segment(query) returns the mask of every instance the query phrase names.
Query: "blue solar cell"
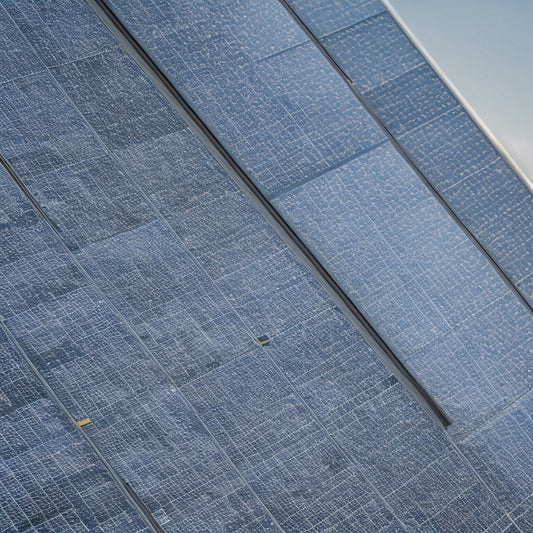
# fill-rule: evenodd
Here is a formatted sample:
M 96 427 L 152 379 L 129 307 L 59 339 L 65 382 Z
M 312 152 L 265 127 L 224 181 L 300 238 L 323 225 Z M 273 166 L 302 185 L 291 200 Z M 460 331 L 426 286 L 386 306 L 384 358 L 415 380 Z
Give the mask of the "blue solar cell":
M 43 72 L 18 79 L 0 86 L 0 98 L 3 106 L 2 123 L 3 134 L 0 143 L 0 147 L 4 156 L 16 167 L 21 176 L 35 175 L 71 164 L 73 160 L 87 159 L 102 155 L 101 144 L 77 111 L 71 101 L 66 98 L 63 92 L 49 73 Z
M 403 136 L 401 141 L 407 153 L 417 162 L 417 166 L 439 190 L 445 190 L 498 160 L 498 154 L 495 149 L 462 109 L 458 108 L 450 111 Z
M 212 278 L 218 279 L 227 274 L 235 273 L 246 265 L 256 261 L 260 258 L 265 259 L 275 254 L 285 247 L 280 237 L 276 234 L 243 193 L 237 191 L 222 198 L 204 202 L 193 208 L 170 217 L 170 224 L 174 227 L 184 243 L 206 271 Z
M 389 225 L 380 225 L 380 233 L 389 244 L 403 267 L 414 277 L 428 299 L 433 302 L 450 326 L 456 324 L 496 300 L 508 291 L 508 287 L 498 275 L 488 261 L 456 226 L 433 198 L 413 205 L 414 209 L 392 219 Z
M 231 32 L 236 38 L 239 52 L 243 52 L 255 59 L 261 59 L 278 53 L 309 40 L 304 32 L 287 17 L 286 11 L 279 2 L 265 2 L 261 0 L 249 0 L 245 2 L 235 2 L 228 0 L 214 3 L 210 0 L 204 1 L 205 15 L 210 16 L 215 5 L 219 16 L 224 24 L 224 33 Z M 191 3 L 189 9 L 197 10 L 197 3 Z M 190 17 L 186 15 L 185 20 Z
M 533 294 L 533 274 L 532 274 L 522 279 L 523 280 L 517 283 L 517 287 L 528 299 L 528 301 L 531 301 Z M 529 261 L 529 256 L 528 259 Z
M 160 213 L 166 217 L 176 215 L 176 224 L 179 224 L 179 216 L 188 209 L 208 203 L 224 205 L 224 196 L 233 194 L 238 188 L 235 184 L 195 136 L 188 130 L 182 130 L 158 139 L 143 143 L 122 151 L 115 152 L 122 166 L 143 191 Z M 173 112 L 169 105 L 162 117 Z
M 139 226 L 156 218 L 148 203 L 140 192 L 132 186 L 123 170 L 108 154 L 99 157 L 74 162 L 70 165 L 36 176 L 32 175 L 25 178 L 25 183 L 30 189 L 39 203 L 53 220 L 64 241 L 71 250 L 81 248 L 91 243 Z
M 60 63 L 65 63 L 114 48 L 116 44 L 110 33 L 102 32 L 100 22 L 92 15 L 89 6 L 83 2 L 64 0 L 43 3 L 38 0 L 26 0 L 22 2 L 15 0 L 2 0 L 2 5 L 16 23 L 35 52 L 47 67 Z
M 175 131 L 186 128 L 184 122 L 174 113 L 169 113 L 165 119 L 161 121 L 161 115 L 168 112 L 168 104 L 154 88 L 150 81 L 143 76 L 139 76 L 139 69 L 124 51 L 115 49 L 106 53 L 95 55 L 51 68 L 51 72 L 90 125 L 109 148 L 118 150 L 126 148 L 130 145 L 161 137 Z M 135 85 L 135 92 L 125 90 L 131 83 L 133 77 Z
M 437 533 L 448 530 L 457 531 L 485 531 L 501 518 L 501 506 L 496 503 L 493 495 L 482 482 L 473 476 L 466 479 L 454 468 L 453 461 L 461 461 L 460 455 L 456 455 L 434 463 L 400 489 L 389 499 L 391 506 L 409 530 Z M 442 491 L 442 487 L 448 487 L 448 491 L 456 490 L 459 494 L 451 500 L 451 492 Z M 410 499 L 417 502 L 417 506 L 408 507 L 406 503 Z M 440 490 L 441 497 L 433 497 Z
M 533 496 L 530 496 L 520 505 L 511 512 L 510 515 L 516 525 L 519 532 L 527 531 L 530 527 L 533 522 Z
M 414 48 L 408 39 L 390 17 L 387 12 L 325 37 L 321 41 L 328 51 L 347 74 L 361 92 L 377 87 L 407 72 L 423 63 L 423 58 Z
M 318 313 L 333 306 L 332 302 L 325 291 L 286 248 L 266 258 L 245 264 L 242 268 L 221 278 L 217 283 L 246 325 L 257 336 L 264 334 L 277 335 Z
M 273 350 L 269 349 L 269 354 L 305 401 L 326 427 L 331 427 L 333 432 L 339 428 L 338 422 L 342 417 L 395 384 L 396 380 L 377 357 L 375 353 L 344 315 L 334 307 L 308 319 L 297 328 L 291 328 L 272 341 Z
M 318 38 L 353 25 L 363 20 L 374 16 L 385 11 L 385 8 L 379 0 L 359 0 L 356 2 L 349 0 L 289 0 L 287 3 L 295 10 L 305 23 Z
M 455 331 L 451 331 L 422 347 L 410 356 L 408 362 L 410 367 L 417 370 L 425 367 L 426 371 L 418 374 L 420 381 L 428 391 L 438 394 L 439 400 L 447 407 L 449 416 L 455 421 L 461 420 L 462 424 L 452 424 L 448 432 L 455 437 L 466 435 L 492 416 L 505 407 L 505 401 L 498 392 L 496 383 L 498 379 L 493 372 L 485 373 L 482 360 L 484 355 L 469 337 L 466 345 L 462 343 Z
M 511 513 L 523 506 L 529 498 L 533 484 L 533 468 L 531 464 L 531 452 L 533 448 L 533 422 L 531 416 L 532 394 L 528 393 L 500 413 L 487 424 L 473 433 L 460 444 L 460 448 L 470 462 L 481 477 L 489 482 L 492 490 L 507 511 Z
M 44 70 L 45 66 L 41 62 L 33 49 L 27 42 L 24 35 L 17 26 L 10 18 L 2 5 L 0 5 L 0 62 L 2 65 L 2 69 L 0 73 L 0 83 L 4 83 L 13 79 L 28 75 Z
M 427 64 L 422 65 L 407 72 L 365 93 L 365 98 L 389 130 L 395 136 L 400 136 L 458 106 L 456 99 Z
M 510 293 L 501 299 L 488 306 L 480 312 L 467 319 L 454 331 L 463 344 L 477 349 L 479 355 L 476 359 L 485 375 L 490 379 L 500 395 L 509 403 L 520 395 L 530 389 L 533 381 L 530 373 L 531 361 L 531 348 L 533 341 L 533 327 L 530 310 L 515 298 L 514 294 Z
M 251 349 L 255 345 L 252 336 L 232 307 L 168 226 L 162 222 L 156 222 L 87 247 L 79 254 L 79 258 L 97 284 L 131 323 L 137 334 L 141 337 L 176 383 L 181 384 L 206 372 Z
M 524 281 L 524 275 L 533 271 L 533 197 L 524 184 L 516 183 L 516 177 L 507 164 L 500 159 L 445 190 L 446 200 L 454 211 L 473 232 L 506 271 L 514 282 L 523 287 L 523 293 L 533 301 L 533 287 Z
M 91 528 L 109 530 L 114 524 L 117 531 L 148 531 L 140 517 L 130 504 L 115 482 L 74 426 L 53 402 L 20 354 L 14 352 L 3 332 L 0 332 L 0 425 L 2 431 L 0 445 L 0 530 L 13 532 L 24 531 L 59 531 L 72 532 L 85 531 Z

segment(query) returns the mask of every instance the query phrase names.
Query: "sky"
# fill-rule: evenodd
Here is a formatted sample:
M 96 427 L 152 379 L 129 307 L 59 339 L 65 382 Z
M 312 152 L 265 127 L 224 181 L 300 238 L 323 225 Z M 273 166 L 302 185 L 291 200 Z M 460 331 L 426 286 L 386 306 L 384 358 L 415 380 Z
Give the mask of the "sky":
M 533 0 L 389 0 L 403 20 L 512 157 L 533 184 Z

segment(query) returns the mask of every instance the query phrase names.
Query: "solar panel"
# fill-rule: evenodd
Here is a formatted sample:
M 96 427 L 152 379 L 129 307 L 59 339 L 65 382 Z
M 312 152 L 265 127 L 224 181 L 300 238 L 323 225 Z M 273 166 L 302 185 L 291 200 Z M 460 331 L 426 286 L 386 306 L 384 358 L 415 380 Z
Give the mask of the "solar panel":
M 461 404 L 465 440 L 451 440 L 399 384 L 366 341 L 246 197 L 81 1 L 49 5 L 4 2 L 16 20 L 23 11 L 32 22 L 18 26 L 49 71 L 16 74 L 6 85 L 5 132 L 0 147 L 56 229 L 53 233 L 8 176 L 1 173 L 5 201 L 0 306 L 8 327 L 75 419 L 91 418 L 84 429 L 105 458 L 129 484 L 164 531 L 285 531 L 505 530 L 513 524 L 528 521 L 524 506 L 528 483 L 525 420 L 514 404 L 479 429 L 479 411 L 468 412 L 462 386 L 485 414 L 501 407 L 491 389 L 495 382 L 464 366 L 470 356 L 452 348 L 464 373 L 453 383 L 441 369 L 425 375 L 430 386 L 446 395 L 447 405 Z M 370 222 L 351 235 L 367 262 L 354 254 L 353 261 L 362 272 L 357 290 L 369 301 L 384 305 L 385 295 L 376 300 L 372 286 L 386 287 L 391 278 L 421 313 L 403 318 L 398 311 L 387 335 L 397 346 L 464 345 L 483 337 L 476 363 L 511 349 L 497 369 L 509 385 L 503 397 L 511 402 L 523 387 L 522 375 L 530 319 L 512 292 L 501 291 L 498 279 L 397 155 L 370 120 L 346 92 L 335 95 L 336 79 L 277 2 L 258 5 L 223 4 L 220 29 L 231 28 L 235 38 L 229 49 L 219 33 L 208 34 L 220 53 L 220 71 L 247 56 L 266 63 L 257 72 L 265 73 L 280 65 L 275 84 L 258 89 L 252 96 L 270 94 L 276 108 L 260 107 L 266 121 L 250 126 L 250 115 L 233 115 L 250 94 L 242 92 L 224 112 L 236 119 L 226 138 L 238 139 L 242 130 L 252 135 L 242 153 L 252 153 L 253 141 L 266 148 L 273 130 L 282 136 L 263 169 L 260 154 L 253 161 L 280 208 L 287 202 L 287 218 L 299 216 L 295 192 L 316 195 L 315 188 L 334 184 L 333 193 L 308 197 L 324 204 L 317 212 L 316 253 L 328 253 L 341 243 L 342 233 L 320 234 L 333 220 L 366 217 Z M 455 269 L 435 237 L 448 235 L 463 273 L 476 265 L 480 290 L 460 295 L 456 309 L 447 299 L 428 301 L 423 268 Z M 155 15 L 163 28 L 178 27 L 172 6 L 161 1 L 153 11 L 140 4 L 127 7 L 131 16 Z M 205 27 L 210 4 L 185 5 L 192 26 L 180 33 L 192 53 L 196 44 L 192 23 Z M 320 78 L 306 77 L 306 92 L 298 89 L 298 74 L 284 71 L 286 64 L 297 70 L 303 61 L 318 61 Z M 419 208 L 432 231 L 420 246 L 424 232 L 400 231 L 411 223 L 408 215 Z M 312 157 L 299 150 L 303 131 L 322 119 L 327 127 L 307 140 L 316 150 Z M 449 332 L 445 321 L 431 323 L 431 306 L 470 324 Z M 378 234 L 391 238 L 387 256 L 372 251 Z M 292 141 L 302 159 L 272 166 L 278 156 L 293 153 Z M 409 256 L 402 247 L 403 239 L 413 239 L 421 255 Z M 523 471 L 516 481 L 496 475 L 501 464 L 509 473 Z M 282 109 L 282 117 L 297 117 L 291 128 L 281 119 L 268 130 Z M 386 181 L 387 165 L 395 169 L 399 179 Z M 444 347 L 431 365 L 451 357 Z M 278 36 L 274 43 L 265 23 L 275 25 Z M 291 46 L 290 61 L 275 59 Z M 512 316 L 515 322 L 507 329 L 496 326 Z M 207 86 L 197 85 L 201 95 L 212 98 Z M 364 133 L 356 144 L 346 141 L 358 132 Z M 265 336 L 271 341 L 261 348 L 255 339 Z M 394 262 L 403 250 L 404 270 Z M 410 319 L 426 327 L 407 328 Z M 481 311 L 472 320 L 467 310 Z M 369 217 L 381 209 L 382 219 Z M 327 204 L 336 197 L 337 210 Z
M 359 2 L 353 7 L 350 2 L 314 0 L 286 0 L 360 92 L 411 159 L 477 240 L 481 243 L 529 302 L 533 302 L 532 278 L 533 256 L 533 200 L 528 189 L 492 145 L 385 9 L 380 13 L 375 1 L 375 10 L 367 9 L 368 2 Z M 361 17 L 349 17 L 347 13 L 362 13 Z
M 199 4 L 163 2 L 166 20 L 173 20 L 172 28 L 160 24 L 155 3 L 115 0 L 111 6 L 209 128 L 320 261 L 375 328 L 453 418 L 455 429 L 464 435 L 497 412 L 505 403 L 495 390 L 499 375 L 494 366 L 503 356 L 496 347 L 480 356 L 478 347 L 485 334 L 468 335 L 460 363 L 444 351 L 434 352 L 429 347 L 443 336 L 452 344 L 466 318 L 500 306 L 500 300 L 510 289 L 492 265 L 433 195 L 368 113 L 360 101 L 311 42 L 296 43 L 272 55 L 265 55 L 264 45 L 254 54 L 247 53 L 247 43 L 255 38 L 254 20 L 226 3 L 203 2 Z M 385 13 L 379 13 L 332 35 L 341 40 L 342 31 L 365 31 L 354 40 L 360 48 L 375 47 L 378 60 L 368 57 L 369 69 L 362 68 L 368 88 L 420 66 L 423 59 Z M 510 328 L 520 343 L 531 339 L 531 315 L 516 295 L 517 311 L 528 324 L 517 328 L 514 311 L 508 313 L 502 306 L 501 327 Z M 520 384 L 514 381 L 508 394 L 515 399 L 529 388 L 526 372 L 528 357 L 520 358 Z M 451 96 L 444 88 L 440 97 L 435 93 L 431 99 L 446 110 Z M 234 39 L 233 28 L 239 15 L 246 23 L 238 29 L 239 40 Z M 275 23 L 285 28 L 296 24 L 287 12 L 283 25 L 278 17 Z M 460 382 L 461 400 L 447 383 Z M 247 4 L 247 9 L 254 12 L 273 8 Z M 383 51 L 394 45 L 398 55 L 390 57 Z M 276 26 L 272 28 L 271 41 L 276 42 Z M 158 27 L 157 38 L 147 28 Z M 215 40 L 205 38 L 205 33 L 218 36 Z

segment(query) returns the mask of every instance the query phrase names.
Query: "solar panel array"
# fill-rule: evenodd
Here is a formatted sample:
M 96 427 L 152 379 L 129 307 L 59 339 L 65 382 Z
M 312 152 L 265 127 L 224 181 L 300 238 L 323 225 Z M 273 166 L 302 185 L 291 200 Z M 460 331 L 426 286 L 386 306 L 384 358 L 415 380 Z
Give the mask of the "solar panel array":
M 2 531 L 144 531 L 143 510 L 135 508 L 82 435 L 56 405 L 25 362 L 26 356 L 75 420 L 90 417 L 84 433 L 112 469 L 131 486 L 153 519 L 166 531 L 527 531 L 531 513 L 531 421 L 525 372 L 531 319 L 524 307 L 411 172 L 377 126 L 281 6 L 275 2 L 129 3 L 115 6 L 122 17 L 152 36 L 144 44 L 170 76 L 180 72 L 186 80 L 172 79 L 186 96 L 196 95 L 195 108 L 330 269 L 368 313 L 383 334 L 408 361 L 455 419 L 448 434 L 438 427 L 389 372 L 376 353 L 105 28 L 82 0 L 49 3 L 1 0 L 5 66 L 0 73 L 2 136 L 0 150 L 50 221 L 49 225 L 7 173 L 0 172 L 2 199 L 0 308 L 5 327 L 21 346 L 17 350 L 2 336 L 1 389 L 0 527 Z M 409 228 L 413 211 L 419 211 L 432 232 Z M 450 268 L 461 279 L 444 292 Z M 444 272 L 431 286 L 427 271 Z M 172 37 L 184 50 L 162 47 Z M 263 334 L 271 339 L 265 347 L 254 340 Z M 314 210 L 312 221 L 296 202 Z M 430 299 L 431 290 L 445 294 L 440 301 Z M 397 282 L 399 295 L 384 296 Z M 396 177 L 385 181 L 387 165 Z

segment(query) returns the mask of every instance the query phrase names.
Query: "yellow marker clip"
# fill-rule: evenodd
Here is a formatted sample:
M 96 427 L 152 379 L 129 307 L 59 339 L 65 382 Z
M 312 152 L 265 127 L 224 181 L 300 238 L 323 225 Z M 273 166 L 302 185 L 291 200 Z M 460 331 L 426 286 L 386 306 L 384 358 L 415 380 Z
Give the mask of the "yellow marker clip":
M 91 422 L 90 418 L 85 418 L 81 420 L 76 422 L 76 423 L 80 428 L 83 427 Z

